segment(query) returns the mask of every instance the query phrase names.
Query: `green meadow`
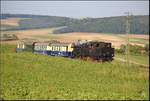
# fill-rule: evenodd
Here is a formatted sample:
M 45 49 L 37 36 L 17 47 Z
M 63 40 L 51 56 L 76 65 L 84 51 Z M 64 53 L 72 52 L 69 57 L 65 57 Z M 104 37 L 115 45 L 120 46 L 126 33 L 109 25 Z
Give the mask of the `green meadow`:
M 7 45 L 1 44 L 0 50 L 1 54 L 0 55 L 1 59 L 0 61 L 1 69 L 0 73 L 1 77 L 1 99 L 11 100 L 16 99 L 98 99 L 105 100 L 103 99 L 110 100 L 108 99 L 115 100 L 121 100 L 125 99 L 132 100 L 149 100 L 149 69 L 150 68 L 131 64 L 129 68 L 123 62 L 116 60 L 111 61 L 113 62 L 97 63 L 99 62 L 86 61 L 78 59 L 72 59 L 63 57 L 51 56 L 41 54 L 37 54 L 28 52 L 19 53 L 15 53 L 15 45 Z

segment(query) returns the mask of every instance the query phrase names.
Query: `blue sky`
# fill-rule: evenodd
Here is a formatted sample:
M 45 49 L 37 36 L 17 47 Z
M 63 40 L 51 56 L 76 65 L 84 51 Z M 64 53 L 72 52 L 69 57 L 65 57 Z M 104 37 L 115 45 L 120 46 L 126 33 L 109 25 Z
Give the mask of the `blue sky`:
M 91 17 L 103 17 L 116 16 L 120 16 L 125 15 L 125 12 L 132 12 L 133 15 L 149 15 L 149 1 L 1 1 L 1 13 L 20 14 L 28 14 L 43 15 L 62 16 L 78 18 Z

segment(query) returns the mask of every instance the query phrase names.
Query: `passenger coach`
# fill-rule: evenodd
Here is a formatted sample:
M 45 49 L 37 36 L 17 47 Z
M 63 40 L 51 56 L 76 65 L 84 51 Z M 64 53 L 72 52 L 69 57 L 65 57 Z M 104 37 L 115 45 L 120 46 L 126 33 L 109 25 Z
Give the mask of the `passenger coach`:
M 68 43 L 50 43 L 38 42 L 40 43 L 35 43 L 34 46 L 34 52 L 39 53 L 51 55 L 56 56 L 57 55 L 58 56 L 62 56 L 73 57 L 74 55 L 73 56 L 73 51 L 72 44 Z
M 48 54 L 53 55 L 58 55 L 62 56 L 73 57 L 73 51 L 72 44 L 68 43 L 52 43 L 50 46 L 50 53 Z

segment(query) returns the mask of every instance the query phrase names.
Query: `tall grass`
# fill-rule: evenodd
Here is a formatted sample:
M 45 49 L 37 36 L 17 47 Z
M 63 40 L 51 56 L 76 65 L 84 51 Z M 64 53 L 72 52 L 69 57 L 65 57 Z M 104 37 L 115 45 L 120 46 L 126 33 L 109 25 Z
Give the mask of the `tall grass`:
M 122 63 L 118 61 L 114 60 L 113 62 L 105 63 L 100 63 L 89 61 L 85 61 L 77 59 L 72 59 L 68 58 L 51 56 L 26 52 L 20 53 L 16 53 L 12 50 L 14 50 L 15 46 L 7 45 L 1 45 L 1 74 L 1 88 L 2 92 L 1 97 L 4 99 L 113 99 L 140 99 L 144 100 L 145 99 L 149 99 L 149 72 L 148 74 L 149 69 L 137 66 L 132 65 L 131 67 L 127 67 Z

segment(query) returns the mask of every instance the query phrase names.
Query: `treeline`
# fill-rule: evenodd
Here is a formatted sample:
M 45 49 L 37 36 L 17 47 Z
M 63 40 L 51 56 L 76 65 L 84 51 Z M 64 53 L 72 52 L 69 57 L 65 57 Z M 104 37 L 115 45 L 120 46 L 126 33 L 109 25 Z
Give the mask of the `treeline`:
M 126 25 L 125 26 L 126 20 L 126 18 L 124 17 L 109 17 L 107 18 L 90 18 L 79 20 L 73 20 L 72 22 L 68 23 L 67 24 L 68 28 L 56 30 L 55 29 L 54 33 L 59 33 L 76 32 L 90 32 L 107 33 L 121 33 L 119 34 L 125 33 Z M 148 16 L 133 16 L 130 25 L 131 23 L 130 32 L 130 33 L 139 34 L 149 34 L 149 20 Z
M 55 17 L 51 16 L 49 17 L 35 18 L 24 20 L 22 20 L 19 22 L 20 28 L 30 28 L 28 29 L 33 28 L 41 28 L 52 27 L 56 27 L 65 26 L 67 21 L 68 23 L 70 19 L 69 18 L 59 17 Z
M 137 45 L 131 45 L 131 44 L 127 47 L 129 47 L 129 50 L 130 54 L 135 54 L 133 55 L 137 54 L 144 55 L 149 55 L 149 44 L 145 44 L 145 46 L 144 47 Z M 116 49 L 115 51 L 116 53 L 125 54 L 126 50 L 127 45 L 126 47 L 126 45 L 121 45 L 120 49 Z
M 4 31 L 11 30 L 21 30 L 32 29 L 47 28 L 54 27 L 58 27 L 66 25 L 66 22 L 70 22 L 69 21 L 71 18 L 64 17 L 50 16 L 34 15 L 20 14 L 2 14 L 1 17 L 1 19 L 12 18 L 12 17 L 15 18 L 13 17 L 22 18 L 31 18 L 29 19 L 23 19 L 20 21 L 19 22 L 19 26 L 10 28 L 10 27 L 6 29 L 6 26 L 4 29 L 0 29 Z M 3 24 L 2 26 L 4 26 Z
M 48 16 L 41 15 L 37 15 L 23 14 L 1 14 L 0 18 L 2 19 L 11 18 L 13 17 L 14 19 L 14 17 L 19 18 L 39 18 L 46 17 Z
M 2 18 L 18 17 L 25 18 L 32 18 L 30 19 L 25 19 L 20 21 L 19 24 L 20 26 L 16 28 L 12 28 L 12 30 L 29 29 L 42 28 L 59 27 L 63 26 L 67 26 L 68 27 L 57 29 L 53 32 L 56 34 L 58 34 L 72 32 L 89 32 L 106 33 L 117 33 L 122 34 L 120 33 L 125 33 L 125 29 L 126 27 L 125 23 L 126 19 L 125 16 L 115 17 L 96 18 L 92 18 L 76 19 L 65 17 L 51 16 L 47 16 L 29 15 L 18 15 L 6 14 L 2 14 Z M 131 33 L 138 34 L 149 34 L 149 16 L 147 15 L 143 16 L 133 16 L 131 20 Z M 5 30 L 7 30 L 6 28 Z M 11 30 L 10 28 L 9 30 Z

